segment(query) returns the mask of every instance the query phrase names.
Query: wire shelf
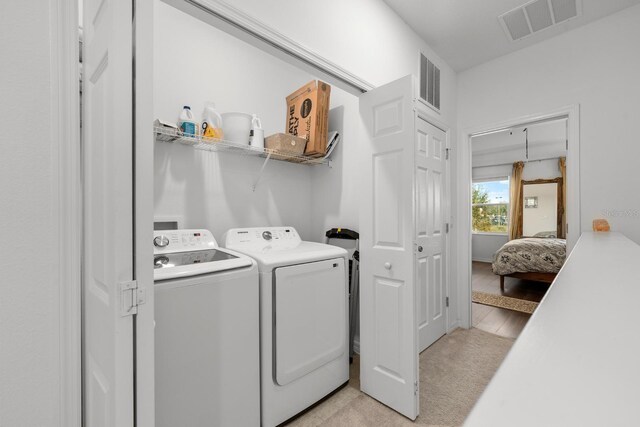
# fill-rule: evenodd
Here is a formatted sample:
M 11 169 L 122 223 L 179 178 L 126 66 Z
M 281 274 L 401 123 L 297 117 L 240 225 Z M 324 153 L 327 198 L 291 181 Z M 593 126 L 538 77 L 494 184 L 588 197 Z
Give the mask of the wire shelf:
M 195 149 L 204 151 L 227 152 L 242 155 L 246 155 L 308 165 L 330 165 L 330 160 L 326 158 L 316 158 L 264 148 L 263 149 L 220 139 L 200 136 L 192 136 L 182 135 L 179 131 L 169 128 L 154 126 L 156 141 L 166 143 L 179 143 L 191 146 Z

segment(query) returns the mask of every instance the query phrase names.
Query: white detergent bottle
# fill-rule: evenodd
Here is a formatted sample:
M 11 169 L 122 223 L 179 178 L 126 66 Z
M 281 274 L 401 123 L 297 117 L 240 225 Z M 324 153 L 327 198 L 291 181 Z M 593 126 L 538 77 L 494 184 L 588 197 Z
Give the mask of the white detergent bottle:
M 253 114 L 252 119 L 252 127 L 250 133 L 250 145 L 260 149 L 264 149 L 264 131 L 262 127 L 260 119 L 258 118 L 256 114 Z
M 201 135 L 208 138 L 223 139 L 224 137 L 222 128 L 223 120 L 219 112 L 215 109 L 215 104 L 210 102 L 206 104 L 203 114 L 201 129 Z
M 197 136 L 198 130 L 198 125 L 191 110 L 190 106 L 184 106 L 182 111 L 180 115 L 180 128 L 184 135 L 189 136 Z

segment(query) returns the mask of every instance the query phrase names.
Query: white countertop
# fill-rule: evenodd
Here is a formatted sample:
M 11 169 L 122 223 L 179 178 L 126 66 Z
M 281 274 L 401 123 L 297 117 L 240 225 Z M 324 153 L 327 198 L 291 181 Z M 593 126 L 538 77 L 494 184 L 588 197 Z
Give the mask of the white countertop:
M 562 426 L 640 426 L 640 246 L 618 233 L 589 233 L 583 234 L 550 289 L 522 332 L 494 377 L 465 422 L 465 427 Z

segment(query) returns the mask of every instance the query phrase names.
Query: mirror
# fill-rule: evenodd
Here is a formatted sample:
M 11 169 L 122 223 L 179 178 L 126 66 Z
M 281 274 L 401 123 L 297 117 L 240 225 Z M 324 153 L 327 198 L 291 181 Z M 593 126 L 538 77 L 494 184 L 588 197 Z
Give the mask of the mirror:
M 521 210 L 522 232 L 523 237 L 563 237 L 562 228 L 562 178 L 555 179 L 528 181 L 522 181 L 521 201 L 520 206 Z

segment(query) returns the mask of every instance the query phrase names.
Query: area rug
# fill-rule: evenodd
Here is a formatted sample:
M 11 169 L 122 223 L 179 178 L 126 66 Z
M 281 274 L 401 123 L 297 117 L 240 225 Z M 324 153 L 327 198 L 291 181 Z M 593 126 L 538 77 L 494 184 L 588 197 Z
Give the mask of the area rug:
M 477 291 L 472 291 L 472 301 L 476 303 L 520 312 L 530 314 L 534 312 L 539 303 L 531 301 L 519 299 Z

